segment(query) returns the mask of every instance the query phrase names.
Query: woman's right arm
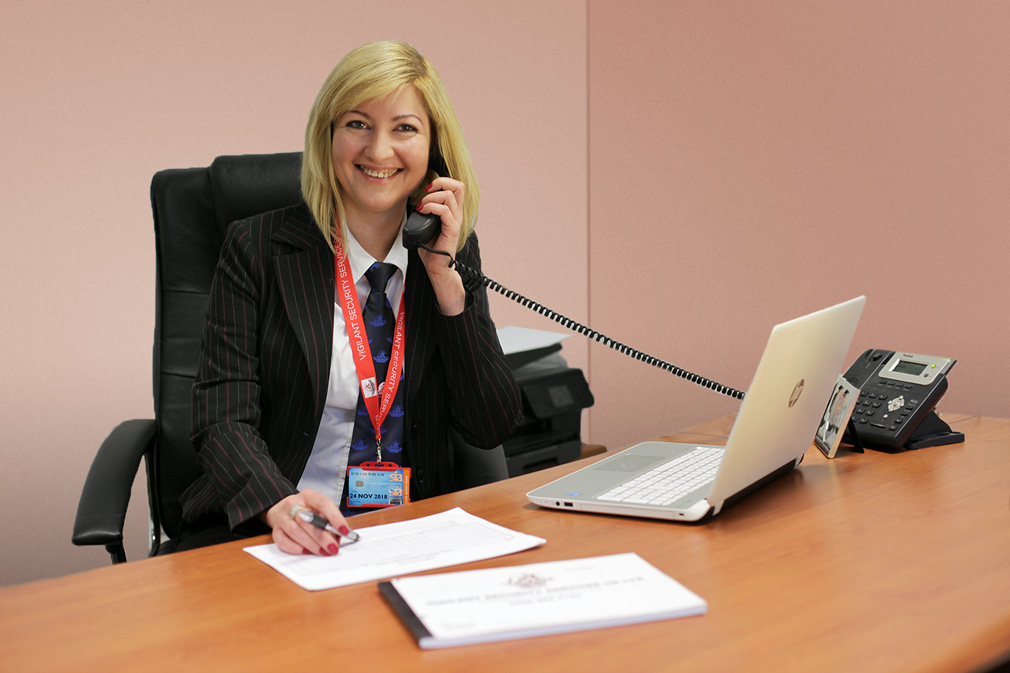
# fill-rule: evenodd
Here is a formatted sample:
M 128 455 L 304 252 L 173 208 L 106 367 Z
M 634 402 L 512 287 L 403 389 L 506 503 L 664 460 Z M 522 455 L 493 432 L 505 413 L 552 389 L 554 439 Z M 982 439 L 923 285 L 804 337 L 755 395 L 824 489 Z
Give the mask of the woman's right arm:
M 193 389 L 193 438 L 199 464 L 211 483 L 233 529 L 241 526 L 298 490 L 281 473 L 259 431 L 262 416 L 259 368 L 260 305 L 267 283 L 264 265 L 269 263 L 269 236 L 255 218 L 234 223 L 229 227 L 211 289 L 206 323 L 201 341 L 201 355 Z
M 271 527 L 274 541 L 284 552 L 329 555 L 336 552 L 339 542 L 334 536 L 293 516 L 294 506 L 301 506 L 323 515 L 339 530 L 347 524 L 334 503 L 314 490 L 299 491 L 281 472 L 259 430 L 262 419 L 260 360 L 260 309 L 269 281 L 269 231 L 258 217 L 232 224 L 228 231 L 211 290 L 207 320 L 201 344 L 201 358 L 193 389 L 193 436 L 199 464 L 208 477 L 233 529 L 257 518 Z

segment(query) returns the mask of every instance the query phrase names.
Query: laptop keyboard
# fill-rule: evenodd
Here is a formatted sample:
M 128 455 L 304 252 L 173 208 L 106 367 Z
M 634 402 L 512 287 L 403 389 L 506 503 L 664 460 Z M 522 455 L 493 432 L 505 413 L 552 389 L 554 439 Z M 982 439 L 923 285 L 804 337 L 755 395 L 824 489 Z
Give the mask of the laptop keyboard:
M 598 500 L 662 506 L 668 505 L 709 482 L 715 477 L 725 449 L 699 447 L 689 453 L 662 464 L 598 496 Z

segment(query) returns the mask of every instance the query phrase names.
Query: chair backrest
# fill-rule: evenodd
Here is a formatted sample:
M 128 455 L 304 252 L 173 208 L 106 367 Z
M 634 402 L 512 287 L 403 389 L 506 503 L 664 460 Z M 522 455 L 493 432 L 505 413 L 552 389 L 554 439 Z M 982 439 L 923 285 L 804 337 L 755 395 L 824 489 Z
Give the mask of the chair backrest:
M 200 474 L 190 437 L 191 425 L 191 390 L 198 363 L 201 333 L 205 324 L 209 293 L 224 235 L 231 222 L 264 212 L 288 206 L 300 201 L 300 152 L 263 155 L 221 156 L 205 168 L 171 169 L 158 172 L 152 180 L 151 192 L 156 244 L 156 311 L 153 356 L 153 388 L 155 416 L 158 432 L 154 455 L 148 458 L 147 467 L 152 520 L 171 538 L 178 532 L 181 521 L 180 495 Z

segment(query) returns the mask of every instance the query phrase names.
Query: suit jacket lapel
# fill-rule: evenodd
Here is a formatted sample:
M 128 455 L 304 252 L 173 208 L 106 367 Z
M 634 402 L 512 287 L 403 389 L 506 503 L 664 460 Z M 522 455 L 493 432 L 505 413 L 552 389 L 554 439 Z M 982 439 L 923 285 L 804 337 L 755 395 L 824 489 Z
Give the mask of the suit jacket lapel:
M 291 211 L 272 236 L 273 243 L 291 247 L 291 252 L 280 251 L 274 257 L 274 269 L 288 318 L 305 358 L 315 401 L 314 419 L 320 419 L 327 392 L 332 346 L 335 286 L 334 257 L 317 228 L 308 209 L 302 206 Z

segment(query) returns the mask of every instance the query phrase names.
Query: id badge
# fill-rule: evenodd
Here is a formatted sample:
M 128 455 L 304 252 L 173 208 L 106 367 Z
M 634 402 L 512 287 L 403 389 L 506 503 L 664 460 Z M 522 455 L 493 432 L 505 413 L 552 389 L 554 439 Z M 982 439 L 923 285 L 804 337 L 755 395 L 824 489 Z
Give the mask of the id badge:
M 347 506 L 354 507 L 379 508 L 396 506 L 409 502 L 409 488 L 410 468 L 400 466 L 391 462 L 365 462 L 357 467 L 349 467 L 347 476 L 348 490 Z

